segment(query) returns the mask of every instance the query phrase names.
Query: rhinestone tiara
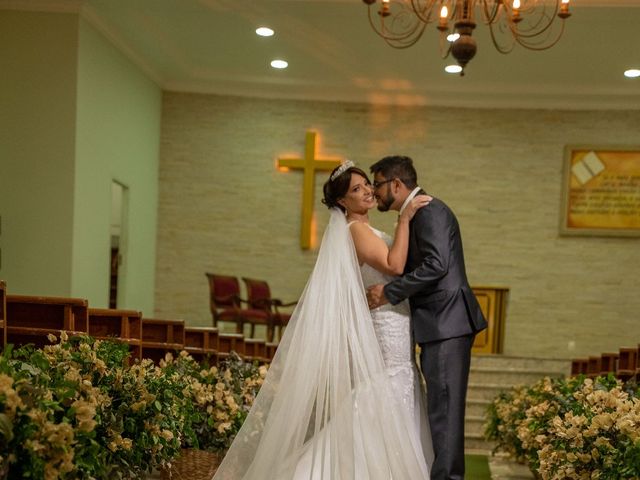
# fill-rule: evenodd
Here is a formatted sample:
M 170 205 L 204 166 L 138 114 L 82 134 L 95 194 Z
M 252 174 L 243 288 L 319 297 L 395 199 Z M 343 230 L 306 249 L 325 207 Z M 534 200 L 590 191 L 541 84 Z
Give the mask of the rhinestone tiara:
M 353 161 L 347 159 L 344 163 L 341 164 L 335 172 L 331 175 L 330 180 L 331 181 L 333 181 L 347 170 L 350 168 L 355 166 L 354 162 L 351 162 Z

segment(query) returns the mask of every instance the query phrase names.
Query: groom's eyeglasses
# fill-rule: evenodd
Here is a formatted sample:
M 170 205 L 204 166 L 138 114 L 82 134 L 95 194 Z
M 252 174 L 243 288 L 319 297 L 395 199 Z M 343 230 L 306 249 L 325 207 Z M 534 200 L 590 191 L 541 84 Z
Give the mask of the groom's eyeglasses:
M 372 184 L 374 190 L 378 189 L 379 188 L 383 185 L 387 183 L 391 182 L 396 179 L 394 177 L 393 179 L 389 179 L 381 182 L 376 182 L 375 180 Z

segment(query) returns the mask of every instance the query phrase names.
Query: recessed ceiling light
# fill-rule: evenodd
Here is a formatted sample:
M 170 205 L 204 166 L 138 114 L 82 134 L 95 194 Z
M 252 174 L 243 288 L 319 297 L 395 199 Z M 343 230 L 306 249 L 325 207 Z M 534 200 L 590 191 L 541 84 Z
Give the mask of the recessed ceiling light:
M 629 78 L 635 78 L 640 77 L 640 69 L 629 69 L 624 72 L 624 75 Z
M 260 27 L 256 29 L 256 34 L 260 36 L 267 37 L 269 37 L 274 35 L 274 31 L 271 29 L 267 27 Z
M 271 65 L 273 68 L 280 69 L 284 69 L 288 67 L 288 62 L 287 62 L 283 60 L 278 59 L 271 61 Z
M 445 67 L 445 71 L 448 73 L 459 73 L 462 71 L 462 67 L 458 65 L 449 65 Z
M 454 34 L 450 34 L 447 36 L 447 40 L 450 42 L 455 42 L 460 36 L 460 34 L 456 33 L 452 33 Z

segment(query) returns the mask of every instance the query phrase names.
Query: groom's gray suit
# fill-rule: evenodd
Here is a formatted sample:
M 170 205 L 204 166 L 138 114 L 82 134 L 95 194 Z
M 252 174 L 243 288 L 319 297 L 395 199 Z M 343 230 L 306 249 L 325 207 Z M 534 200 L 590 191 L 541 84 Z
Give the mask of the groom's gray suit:
M 394 305 L 409 297 L 411 309 L 414 340 L 421 346 L 421 366 L 427 385 L 427 408 L 435 456 L 430 476 L 431 480 L 460 480 L 464 478 L 464 428 L 465 402 L 472 344 L 476 333 L 486 328 L 487 324 L 468 282 L 466 275 L 460 230 L 456 217 L 446 204 L 435 198 L 428 205 L 418 210 L 410 223 L 409 251 L 404 275 L 384 286 L 385 297 Z

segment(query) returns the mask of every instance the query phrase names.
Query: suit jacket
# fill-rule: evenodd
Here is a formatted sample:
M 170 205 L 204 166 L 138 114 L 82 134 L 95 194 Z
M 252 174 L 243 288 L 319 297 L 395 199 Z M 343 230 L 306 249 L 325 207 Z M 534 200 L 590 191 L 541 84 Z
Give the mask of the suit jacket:
M 468 283 L 465 268 L 462 241 L 458 222 L 454 214 L 446 204 L 435 197 L 429 205 L 418 210 L 410 223 L 409 251 L 404 274 L 385 286 L 384 291 L 386 297 L 393 305 L 409 297 L 411 309 L 414 339 L 418 343 L 424 343 L 452 338 L 475 333 L 486 328 L 487 324 L 475 296 Z

